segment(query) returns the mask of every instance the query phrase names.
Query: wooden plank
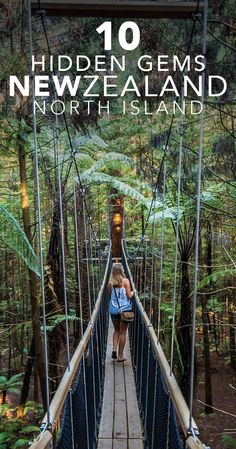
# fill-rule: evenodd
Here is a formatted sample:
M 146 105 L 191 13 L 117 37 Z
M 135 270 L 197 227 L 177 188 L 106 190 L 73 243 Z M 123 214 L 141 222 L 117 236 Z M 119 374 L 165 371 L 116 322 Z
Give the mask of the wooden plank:
M 143 440 L 141 439 L 129 439 L 128 442 L 128 449 L 143 449 Z
M 125 363 L 124 365 L 126 393 L 127 399 L 127 405 L 128 427 L 128 438 L 142 439 L 142 432 L 139 412 L 135 385 L 134 380 L 134 376 L 132 368 L 131 363 L 127 364 Z
M 113 441 L 112 439 L 100 438 L 99 437 L 97 449 L 112 449 Z
M 113 422 L 114 400 L 114 374 L 113 363 L 111 362 L 110 364 L 106 364 L 106 373 L 104 389 L 104 393 L 102 410 L 102 414 L 100 426 L 99 437 L 102 438 L 112 438 L 113 434 Z
M 128 449 L 127 443 L 127 439 L 114 439 L 113 442 L 113 449 Z
M 99 433 L 99 438 L 105 438 L 112 439 L 113 435 L 113 425 L 114 403 L 114 363 L 111 358 L 112 344 L 112 338 L 113 330 L 111 322 L 109 324 L 108 334 L 107 349 L 105 365 L 105 375 L 104 394 L 103 399 L 102 414 Z
M 115 398 L 114 421 L 114 438 L 126 438 L 127 440 L 128 434 L 127 418 L 126 407 L 126 398 L 124 378 L 124 372 L 123 363 L 115 362 Z
M 124 364 L 111 360 L 113 328 L 112 322 L 110 320 L 108 334 L 107 350 L 105 366 L 105 381 L 102 414 L 98 442 L 98 449 L 129 449 L 143 449 L 142 434 L 134 378 L 129 345 L 129 339 L 127 333 L 127 340 L 124 352 L 124 357 L 128 359 Z
M 147 0 L 143 1 L 139 0 L 82 0 L 41 0 L 41 8 L 46 10 L 47 14 L 53 16 L 73 16 L 106 17 L 124 17 L 159 18 L 172 18 L 176 19 L 183 18 L 191 18 L 193 13 L 196 11 L 197 1 L 167 1 L 163 2 L 159 1 Z M 38 10 L 38 2 L 34 0 L 32 2 L 32 11 L 34 12 Z M 204 1 L 199 1 L 199 11 L 203 10 Z

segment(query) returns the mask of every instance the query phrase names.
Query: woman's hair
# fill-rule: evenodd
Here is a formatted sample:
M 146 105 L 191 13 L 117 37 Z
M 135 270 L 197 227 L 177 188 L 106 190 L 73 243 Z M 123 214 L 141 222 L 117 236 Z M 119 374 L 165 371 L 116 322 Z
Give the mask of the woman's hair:
M 109 283 L 114 286 L 122 286 L 123 278 L 124 280 L 125 274 L 124 269 L 121 263 L 117 263 L 113 264 Z

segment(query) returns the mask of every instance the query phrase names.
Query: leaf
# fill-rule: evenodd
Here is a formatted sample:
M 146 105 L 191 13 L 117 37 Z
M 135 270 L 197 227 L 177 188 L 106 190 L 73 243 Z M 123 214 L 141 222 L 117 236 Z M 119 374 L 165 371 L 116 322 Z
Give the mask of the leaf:
M 39 276 L 40 276 L 40 269 L 38 260 L 31 245 L 28 240 L 23 230 L 17 221 L 9 211 L 2 205 L 0 205 L 0 223 L 1 231 L 0 238 L 4 243 L 5 245 L 9 247 L 19 255 L 24 261 L 29 268 Z

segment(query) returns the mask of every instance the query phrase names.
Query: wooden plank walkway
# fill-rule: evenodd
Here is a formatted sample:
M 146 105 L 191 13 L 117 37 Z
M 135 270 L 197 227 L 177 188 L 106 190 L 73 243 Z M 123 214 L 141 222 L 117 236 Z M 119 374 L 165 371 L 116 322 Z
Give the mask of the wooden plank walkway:
M 111 320 L 109 324 L 107 350 L 105 366 L 105 381 L 102 414 L 99 433 L 98 444 L 98 449 L 143 449 L 142 431 L 135 386 L 134 377 L 129 346 L 129 340 L 127 340 L 124 356 L 128 359 L 123 363 L 119 363 L 111 359 L 112 347 L 112 340 L 113 326 Z

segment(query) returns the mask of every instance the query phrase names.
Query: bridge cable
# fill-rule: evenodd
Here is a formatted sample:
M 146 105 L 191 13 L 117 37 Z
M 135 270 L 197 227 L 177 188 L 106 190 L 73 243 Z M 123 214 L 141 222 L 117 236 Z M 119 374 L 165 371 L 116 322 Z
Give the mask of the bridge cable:
M 78 168 L 74 150 L 71 139 L 67 122 L 66 118 L 64 115 L 66 129 L 68 136 L 70 144 L 71 150 L 71 162 L 64 184 L 65 185 L 69 175 L 73 162 L 75 167 L 80 187 L 80 192 L 83 192 L 81 179 Z M 88 412 L 88 404 L 86 386 L 86 381 L 85 360 L 85 356 L 83 355 L 84 379 L 85 406 L 86 410 L 86 417 L 87 439 L 87 445 L 88 449 L 89 449 L 89 445 Z M 41 18 L 46 39 L 49 51 L 50 55 L 51 54 L 45 25 L 44 20 L 43 13 L 41 10 L 39 13 Z M 88 207 L 84 195 L 82 195 L 83 199 L 83 206 L 84 218 L 85 216 L 85 209 L 88 214 Z M 91 318 L 91 302 L 90 285 L 90 281 L 88 282 L 89 300 L 89 313 Z M 71 420 L 73 420 L 72 405 L 72 393 L 71 389 L 69 393 L 70 395 L 70 408 Z M 72 442 L 74 441 L 73 422 L 71 422 L 72 436 Z M 95 424 L 96 426 L 96 412 L 95 405 L 94 403 Z M 62 193 L 60 188 L 60 201 L 62 204 Z M 92 227 L 91 218 L 89 218 L 90 227 Z M 50 423 L 49 413 L 47 414 L 48 422 Z M 63 217 L 62 209 L 60 209 L 60 215 Z M 86 274 L 89 276 L 89 266 Z M 86 237 L 86 239 L 86 249 L 88 242 Z M 88 250 L 86 256 L 88 261 Z M 64 278 L 64 286 L 65 284 L 65 276 Z M 93 380 L 94 378 L 94 370 L 93 372 Z M 67 352 L 68 350 L 68 343 L 67 345 Z M 94 392 L 95 394 L 95 387 Z
M 161 162 L 156 182 L 153 190 L 153 194 L 150 207 L 148 213 L 143 234 L 145 234 L 148 226 L 151 213 L 153 207 L 154 197 L 157 195 L 161 177 L 162 169 L 163 171 L 164 161 L 166 157 L 166 153 L 165 151 L 161 161 Z M 198 18 L 197 17 L 199 12 L 199 8 L 200 0 L 197 0 L 196 10 L 194 16 L 193 23 L 187 48 L 186 53 L 187 54 L 189 53 L 192 43 Z M 168 148 L 169 143 L 173 126 L 175 117 L 175 115 L 173 112 L 171 119 L 164 146 L 164 149 L 167 150 Z M 137 253 L 139 253 L 140 248 L 143 242 L 143 241 L 142 237 L 141 240 L 139 244 L 137 249 Z
M 181 122 L 179 132 L 180 136 L 179 145 L 179 149 L 178 153 L 179 157 L 178 170 L 178 178 L 177 201 L 177 216 L 175 230 L 176 237 L 175 242 L 175 248 L 174 271 L 174 275 L 173 298 L 172 323 L 171 342 L 171 346 L 170 367 L 170 375 L 172 375 L 173 371 L 174 348 L 175 328 L 176 311 L 177 295 L 177 274 L 179 259 L 178 261 L 179 249 L 179 235 L 180 213 L 180 206 L 181 190 L 182 168 L 183 143 L 183 138 L 184 132 L 183 128 L 184 124 L 184 118 L 182 114 L 181 118 Z M 181 90 L 181 108 L 184 101 L 183 91 L 183 87 Z
M 44 280 L 44 270 L 43 247 L 42 233 L 41 210 L 41 200 L 39 180 L 39 168 L 38 153 L 37 130 L 37 126 L 36 117 L 33 112 L 33 123 L 34 145 L 34 154 L 35 172 L 36 194 L 37 207 L 38 223 L 38 231 L 39 251 L 40 259 L 41 291 L 42 301 L 43 323 L 43 336 L 44 346 L 45 368 L 45 380 L 47 419 L 46 428 L 49 429 L 50 427 L 50 410 L 49 387 L 49 378 L 48 374 L 49 370 L 49 365 L 47 345 L 47 334 L 46 311 L 45 293 Z M 32 62 L 33 48 L 32 25 L 31 10 L 31 0 L 27 0 L 28 2 L 28 21 L 29 43 L 29 49 L 30 59 Z M 35 93 L 34 80 L 35 74 L 32 68 L 32 64 L 31 64 L 30 74 L 32 81 L 32 104 L 34 104 L 35 97 Z
M 79 298 L 80 320 L 80 327 L 81 339 L 84 333 L 83 318 L 83 303 L 82 299 L 81 280 L 81 263 L 79 249 L 79 239 L 78 220 L 77 213 L 78 207 L 77 203 L 76 186 L 74 172 L 74 166 L 73 169 L 73 192 L 74 214 L 75 237 L 76 253 L 77 277 L 77 285 Z M 85 413 L 86 429 L 86 433 L 87 449 L 89 449 L 89 435 L 88 412 L 88 405 L 86 387 L 86 379 L 85 362 L 85 358 L 84 353 L 82 358 L 83 374 L 84 389 L 85 401 Z
M 73 145 L 70 133 L 66 115 L 63 111 L 62 116 L 64 121 L 66 133 L 67 133 L 70 148 L 71 152 L 71 163 L 68 170 L 67 175 L 64 181 L 65 184 L 67 180 L 71 169 L 71 168 L 73 161 L 75 166 L 78 180 L 80 187 L 82 193 L 83 189 L 83 186 L 75 155 L 75 151 Z M 50 56 L 52 55 L 49 40 L 47 33 L 47 27 L 46 29 L 45 19 L 46 11 L 41 8 L 41 0 L 38 0 L 38 5 L 39 9 L 37 12 L 40 17 L 46 42 L 49 55 Z M 88 216 L 90 215 L 89 210 L 85 196 L 84 198 L 85 208 L 87 212 Z M 93 230 L 92 222 L 91 221 L 91 225 Z M 53 72 L 55 75 L 55 72 L 53 68 Z M 95 235 L 94 231 L 93 232 Z M 97 240 L 96 243 L 97 245 Z
M 154 213 L 152 224 L 152 237 L 151 241 L 152 249 L 152 253 L 151 272 L 151 276 L 150 295 L 150 309 L 149 314 L 150 324 L 151 322 L 152 311 L 153 305 L 153 299 L 154 281 L 155 261 L 155 255 L 154 251 L 155 241 L 155 229 L 156 221 L 155 212 Z M 155 211 L 156 205 L 156 198 L 154 198 L 153 209 Z
M 166 185 L 166 158 L 164 162 L 163 179 L 163 185 L 162 206 L 162 217 L 161 222 L 162 220 L 161 231 L 161 238 L 160 259 L 160 270 L 159 285 L 158 306 L 158 316 L 157 335 L 157 340 L 159 343 L 160 331 L 161 312 L 162 296 L 162 292 L 163 270 L 164 249 L 165 227 L 165 220 L 164 216 L 165 210 Z
M 94 300 L 91 290 L 91 277 L 92 279 L 92 287 L 94 286 L 93 277 L 94 271 L 90 269 L 91 257 L 91 236 L 90 232 L 91 228 L 90 226 L 88 230 L 88 224 L 90 225 L 91 221 L 91 217 L 86 215 L 85 203 L 83 200 L 83 208 L 84 226 L 85 248 L 86 265 L 87 269 L 88 291 L 89 313 L 89 319 L 91 319 L 92 311 L 92 299 Z M 92 360 L 93 385 L 93 407 L 94 415 L 95 431 L 96 429 L 96 401 L 95 378 L 94 355 L 94 350 L 93 339 L 91 340 Z M 83 199 L 85 195 L 85 190 L 84 192 Z M 94 295 L 94 289 L 93 292 Z
M 203 107 L 201 114 L 199 143 L 198 162 L 197 198 L 196 212 L 195 249 L 195 257 L 194 280 L 194 286 L 192 318 L 192 340 L 191 363 L 190 386 L 190 403 L 189 407 L 190 411 L 189 429 L 194 436 L 194 431 L 192 423 L 193 421 L 193 404 L 194 384 L 195 358 L 196 326 L 196 312 L 197 300 L 198 278 L 199 249 L 200 233 L 201 205 L 201 192 L 202 170 L 203 142 L 204 118 L 204 107 L 205 91 L 206 69 L 205 69 L 202 76 L 203 78 L 203 86 L 201 100 Z M 202 53 L 205 58 L 205 67 L 206 65 L 207 31 L 208 5 L 208 0 L 205 0 L 204 5 L 203 33 Z
M 62 279 L 63 277 L 63 289 L 64 311 L 65 315 L 66 335 L 67 364 L 68 371 L 70 371 L 70 362 L 71 358 L 70 353 L 69 327 L 68 314 L 67 282 L 65 264 L 65 231 L 64 227 L 63 206 L 62 190 L 61 175 L 60 165 L 59 142 L 59 130 L 58 117 L 56 113 L 55 118 L 55 126 L 56 140 L 54 144 L 55 148 L 55 152 L 57 164 L 58 187 L 59 195 L 60 222 L 61 251 Z M 75 449 L 74 432 L 73 409 L 72 396 L 72 392 L 71 387 L 69 393 L 70 413 L 71 425 L 72 449 Z M 54 98 L 57 98 L 56 93 Z

